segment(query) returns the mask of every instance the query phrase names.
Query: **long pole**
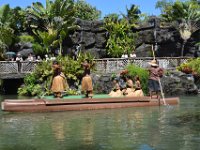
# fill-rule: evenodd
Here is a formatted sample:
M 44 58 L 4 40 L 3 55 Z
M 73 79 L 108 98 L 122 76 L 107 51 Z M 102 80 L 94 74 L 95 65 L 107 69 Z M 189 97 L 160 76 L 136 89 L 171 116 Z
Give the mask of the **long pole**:
M 162 97 L 162 98 L 164 105 L 167 105 L 164 94 L 162 86 L 160 79 L 160 76 L 158 79 L 159 84 Z M 155 57 L 154 48 L 152 44 L 152 52 L 154 60 L 155 60 Z
M 160 79 L 160 77 L 158 80 L 159 84 L 162 97 L 162 98 L 164 105 L 167 105 L 164 94 L 162 86 Z

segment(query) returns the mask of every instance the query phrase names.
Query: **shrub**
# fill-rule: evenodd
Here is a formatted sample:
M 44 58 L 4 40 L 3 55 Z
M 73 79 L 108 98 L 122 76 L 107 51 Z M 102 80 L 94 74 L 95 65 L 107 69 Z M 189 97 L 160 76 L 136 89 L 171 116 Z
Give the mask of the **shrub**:
M 197 59 L 191 59 L 187 61 L 187 62 L 182 64 L 178 67 L 177 68 L 178 70 L 184 72 L 184 73 L 188 73 L 192 74 L 196 76 L 200 76 L 200 58 L 195 58 Z
M 148 75 L 149 77 L 148 71 L 143 68 L 138 67 L 137 65 L 131 64 L 126 67 L 126 68 L 128 71 L 128 73 L 133 79 L 136 75 L 139 76 L 141 82 L 142 88 L 144 93 L 147 93 L 148 89 L 147 87 L 148 81 Z

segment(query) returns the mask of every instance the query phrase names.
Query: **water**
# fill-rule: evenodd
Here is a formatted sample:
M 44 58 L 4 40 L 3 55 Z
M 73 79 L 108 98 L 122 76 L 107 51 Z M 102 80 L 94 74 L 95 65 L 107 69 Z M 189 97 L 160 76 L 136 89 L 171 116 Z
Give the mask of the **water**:
M 134 108 L 85 111 L 59 112 L 55 113 L 9 113 L 0 111 L 0 150 L 91 150 L 168 150 L 200 150 L 200 97 L 196 96 L 197 97 L 182 97 L 180 106 L 165 107 L 167 106 L 157 107 Z

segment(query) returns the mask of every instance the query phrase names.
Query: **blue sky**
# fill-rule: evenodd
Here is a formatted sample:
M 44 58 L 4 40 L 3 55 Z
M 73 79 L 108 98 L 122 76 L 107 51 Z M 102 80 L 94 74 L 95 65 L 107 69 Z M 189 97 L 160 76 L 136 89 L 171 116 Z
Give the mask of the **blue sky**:
M 157 15 L 161 12 L 157 9 L 155 9 L 155 5 L 157 1 L 158 0 L 85 0 L 93 6 L 96 6 L 96 8 L 102 11 L 102 17 L 107 14 L 112 13 L 121 13 L 119 12 L 125 13 L 126 11 L 126 5 L 128 8 L 132 5 L 130 4 L 135 4 L 139 6 L 142 13 L 146 13 L 149 15 Z M 34 2 L 38 1 L 44 3 L 45 3 L 45 0 L 0 0 L 0 6 L 4 4 L 10 4 L 11 7 L 19 6 L 24 8 L 27 6 L 32 4 L 32 2 Z

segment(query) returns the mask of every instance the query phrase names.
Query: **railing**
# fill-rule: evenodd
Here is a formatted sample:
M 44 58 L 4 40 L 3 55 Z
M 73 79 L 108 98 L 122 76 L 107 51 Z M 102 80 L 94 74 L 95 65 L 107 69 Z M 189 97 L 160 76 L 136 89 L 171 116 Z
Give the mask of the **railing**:
M 146 67 L 148 66 L 148 62 L 152 60 L 152 58 L 150 57 L 137 57 L 135 58 L 130 58 L 126 59 L 122 58 L 109 58 L 99 59 L 95 59 L 96 63 L 96 72 L 104 73 L 108 73 L 117 72 L 122 69 L 129 64 L 135 64 L 141 67 L 147 68 Z M 34 61 L 32 62 L 24 61 L 19 63 L 15 61 L 0 61 L 0 74 L 19 73 L 31 73 L 35 68 L 35 66 L 39 63 Z M 157 58 L 157 60 L 159 64 L 159 66 L 165 69 L 173 69 L 180 65 L 182 63 L 186 62 L 186 61 L 191 58 L 185 57 L 159 57 L 161 58 Z
M 118 72 L 118 71 L 123 69 L 129 64 L 135 64 L 139 66 L 139 67 L 146 68 L 149 66 L 148 62 L 149 62 L 154 58 L 150 57 L 137 57 L 135 58 L 130 58 L 126 59 L 122 58 L 114 58 L 100 59 L 96 59 L 96 69 L 98 72 L 107 73 Z M 186 62 L 189 59 L 191 59 L 191 57 L 159 57 L 161 58 L 156 58 L 159 64 L 159 66 L 165 69 L 174 69 L 181 64 Z
M 7 74 L 11 73 L 9 74 L 14 73 L 12 74 L 19 73 L 29 73 L 33 72 L 33 69 L 34 71 L 36 65 L 39 63 L 35 61 L 33 62 L 25 61 L 21 62 L 11 61 L 0 61 L 0 74 Z

